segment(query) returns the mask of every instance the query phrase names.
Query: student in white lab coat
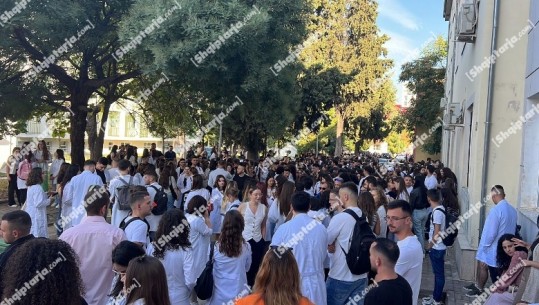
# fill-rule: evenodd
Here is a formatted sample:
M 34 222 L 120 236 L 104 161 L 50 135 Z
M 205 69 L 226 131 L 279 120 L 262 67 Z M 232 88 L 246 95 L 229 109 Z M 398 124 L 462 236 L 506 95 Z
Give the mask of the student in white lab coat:
M 103 186 L 102 180 L 95 172 L 96 162 L 91 160 L 84 161 L 84 171 L 80 174 L 73 178 L 71 181 L 73 192 L 73 201 L 72 206 L 73 210 L 81 209 L 82 213 L 73 213 L 72 225 L 74 226 L 79 224 L 82 218 L 86 216 L 85 210 L 78 207 L 84 206 L 84 197 L 87 193 L 90 186 L 95 185 L 99 186 Z
M 293 218 L 279 227 L 273 237 L 271 245 L 280 256 L 289 248 L 293 249 L 292 251 L 297 262 L 301 278 L 301 287 L 302 295 L 306 297 L 315 304 L 319 305 L 323 305 L 327 304 L 326 288 L 324 270 L 324 261 L 327 255 L 327 250 L 328 238 L 326 228 L 321 224 L 319 220 L 311 218 L 307 214 L 310 207 L 310 195 L 304 192 L 297 192 L 292 197 L 292 208 Z
M 50 199 L 44 191 L 40 184 L 43 183 L 43 172 L 41 168 L 37 167 L 31 170 L 26 183 L 28 187 L 26 206 L 26 211 L 30 216 L 32 220 L 31 234 L 32 234 L 36 237 L 43 237 L 48 238 L 48 233 L 47 229 L 48 225 L 47 220 L 46 208 L 50 203 Z
M 162 215 L 156 234 L 156 240 L 147 247 L 147 254 L 158 258 L 164 266 L 166 274 L 171 305 L 184 305 L 189 304 L 189 298 L 192 290 L 196 283 L 197 277 L 193 268 L 194 263 L 193 250 L 189 238 L 190 231 L 188 222 L 183 212 L 179 209 L 170 209 Z M 199 257 L 195 260 L 204 260 Z
M 214 185 L 210 185 L 213 187 L 210 200 L 210 204 L 212 205 L 212 211 L 210 214 L 210 219 L 212 224 L 213 234 L 219 235 L 221 231 L 222 220 L 221 217 L 221 205 L 224 198 L 225 189 L 227 185 L 227 179 L 222 175 L 217 175 Z
M 243 238 L 242 233 L 245 225 L 242 215 L 236 210 L 231 210 L 225 214 L 221 233 L 214 247 L 214 261 L 213 270 L 214 286 L 212 296 L 208 302 L 208 305 L 215 305 L 228 304 L 236 298 L 250 294 L 250 289 L 247 284 L 247 280 L 246 273 L 249 269 L 251 264 L 251 247 Z

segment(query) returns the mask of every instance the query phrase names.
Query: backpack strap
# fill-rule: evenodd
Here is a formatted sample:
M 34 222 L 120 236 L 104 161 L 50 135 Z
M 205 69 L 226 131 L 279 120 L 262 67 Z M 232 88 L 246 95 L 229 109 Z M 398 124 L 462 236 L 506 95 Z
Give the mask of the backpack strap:
M 148 185 L 153 188 L 156 192 L 164 190 L 161 188 L 162 189 L 158 189 L 156 186 L 152 185 Z
M 131 217 L 130 216 L 126 216 L 122 221 L 123 224 L 124 222 L 123 228 L 124 232 L 125 230 L 129 224 L 137 220 L 140 220 L 144 222 L 147 226 L 147 234 L 149 234 L 150 230 L 150 225 L 147 221 L 146 219 L 142 219 L 139 217 L 133 217 L 129 220 L 126 222 L 124 221 L 128 218 L 127 217 Z
M 345 213 L 350 215 L 354 218 L 356 222 L 360 221 L 361 219 L 354 211 L 349 209 L 346 209 L 342 211 L 345 212 Z
M 436 210 L 440 211 L 445 215 L 443 216 L 447 217 L 447 214 L 445 210 L 437 207 L 436 209 L 435 207 L 431 213 L 431 223 L 433 223 L 433 219 L 434 213 Z
M 349 209 L 344 209 L 343 212 L 350 215 L 355 219 L 356 223 L 362 221 L 362 220 L 365 221 L 365 218 L 363 216 L 361 217 L 358 216 L 354 211 Z M 343 252 L 346 256 L 348 254 L 340 244 L 339 245 L 340 247 Z M 351 242 L 349 239 L 349 243 Z
M 210 257 L 209 262 L 213 263 L 214 251 L 214 249 L 216 245 L 216 241 L 212 241 L 214 242 L 211 242 L 210 253 Z

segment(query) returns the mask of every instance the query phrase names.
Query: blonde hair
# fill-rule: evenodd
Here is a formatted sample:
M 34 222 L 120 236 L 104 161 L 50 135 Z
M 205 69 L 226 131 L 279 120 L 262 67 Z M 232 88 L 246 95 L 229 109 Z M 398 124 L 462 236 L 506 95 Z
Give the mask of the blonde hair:
M 265 255 L 261 264 L 255 280 L 254 289 L 254 293 L 259 293 L 265 305 L 279 305 L 283 304 L 292 305 L 299 305 L 302 296 L 300 286 L 300 278 L 298 266 L 295 258 L 291 250 L 281 247 L 269 249 Z

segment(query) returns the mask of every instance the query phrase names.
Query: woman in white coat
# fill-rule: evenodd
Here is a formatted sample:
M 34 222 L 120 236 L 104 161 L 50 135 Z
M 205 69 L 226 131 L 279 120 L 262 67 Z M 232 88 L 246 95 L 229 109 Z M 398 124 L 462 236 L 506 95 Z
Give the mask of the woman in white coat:
M 205 258 L 209 257 L 210 241 L 212 233 L 212 226 L 209 217 L 208 205 L 206 199 L 199 195 L 195 195 L 188 203 L 188 205 L 186 217 L 190 227 L 189 240 L 191 243 L 193 251 L 193 257 L 195 258 L 192 271 L 195 275 L 195 279 L 199 277 L 204 269 L 207 262 Z M 195 302 L 194 293 L 193 293 L 191 301 Z
M 245 225 L 242 215 L 236 210 L 231 210 L 225 214 L 225 216 L 220 236 L 214 247 L 214 261 L 213 270 L 214 286 L 212 296 L 208 302 L 208 305 L 213 305 L 232 304 L 235 299 L 250 294 L 250 289 L 247 284 L 246 272 L 250 269 L 251 261 L 251 249 L 249 244 L 243 238 L 242 233 Z
M 196 283 L 197 277 L 193 268 L 194 261 L 193 250 L 189 241 L 190 229 L 186 218 L 183 212 L 179 209 L 171 209 L 163 214 L 156 232 L 156 241 L 148 245 L 147 254 L 158 258 L 161 262 L 165 269 L 171 305 L 190 305 L 189 301 L 191 292 Z M 199 256 L 196 260 L 201 260 Z
M 61 216 L 58 222 L 58 226 L 64 231 L 71 227 L 72 227 L 72 220 L 75 216 L 73 210 L 73 188 L 71 182 L 72 178 L 78 175 L 80 170 L 79 166 L 71 164 L 68 168 L 66 173 L 61 183 L 60 184 L 61 188 L 60 196 L 62 204 Z
M 30 216 L 32 220 L 31 234 L 32 234 L 36 237 L 43 237 L 48 238 L 48 228 L 46 208 L 50 203 L 50 199 L 44 191 L 40 184 L 43 183 L 43 172 L 41 168 L 37 167 L 32 169 L 26 182 L 28 188 L 27 192 L 26 211 Z
M 222 175 L 218 175 L 213 186 L 211 196 L 210 203 L 213 209 L 210 214 L 210 219 L 212 224 L 213 234 L 216 234 L 216 238 L 220 234 L 222 221 L 221 216 L 221 205 L 224 198 L 224 194 L 227 183 L 226 178 Z

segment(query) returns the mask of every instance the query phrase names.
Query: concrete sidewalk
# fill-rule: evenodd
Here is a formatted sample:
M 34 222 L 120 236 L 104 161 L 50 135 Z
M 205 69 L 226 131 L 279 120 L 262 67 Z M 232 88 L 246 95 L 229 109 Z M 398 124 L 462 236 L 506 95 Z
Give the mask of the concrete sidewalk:
M 444 298 L 443 303 L 446 305 L 463 305 L 467 303 L 471 303 L 474 299 L 466 296 L 466 291 L 463 287 L 470 284 L 471 282 L 460 280 L 457 270 L 457 264 L 455 258 L 454 248 L 450 247 L 446 252 L 445 263 L 445 276 L 446 280 L 444 288 Z M 434 274 L 433 274 L 430 261 L 427 255 L 424 259 L 423 264 L 422 279 L 419 302 L 417 303 L 420 305 L 422 298 L 432 296 L 432 292 L 434 287 Z

